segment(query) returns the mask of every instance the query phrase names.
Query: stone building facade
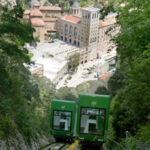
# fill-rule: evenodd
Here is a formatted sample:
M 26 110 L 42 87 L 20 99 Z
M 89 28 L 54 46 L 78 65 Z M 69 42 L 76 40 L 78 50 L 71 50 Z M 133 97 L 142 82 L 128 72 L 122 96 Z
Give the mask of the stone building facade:
M 96 58 L 97 56 L 96 52 L 97 52 L 98 31 L 99 21 L 99 9 L 91 7 L 87 8 L 82 8 L 81 11 L 82 16 L 80 17 L 79 17 L 72 15 L 67 15 L 59 18 L 58 21 L 57 29 L 59 33 L 60 39 L 64 41 L 74 45 L 81 48 L 81 49 L 85 49 L 84 50 L 81 55 L 81 63 L 84 63 L 88 61 Z
M 99 34 L 98 45 L 97 52 L 99 57 L 104 54 L 105 54 L 116 47 L 112 41 L 111 40 L 112 37 L 116 35 L 119 31 L 119 27 L 118 27 L 115 25 L 116 21 L 116 19 L 114 15 L 113 16 L 109 16 L 103 20 L 100 21 L 99 26 L 98 32 Z
M 30 73 L 33 74 L 40 76 L 38 77 L 43 77 L 44 70 L 43 65 L 39 64 L 34 64 L 36 65 L 30 66 L 30 69 L 28 69 L 32 72 Z
M 45 30 L 46 28 L 47 33 L 56 32 L 56 26 L 57 18 L 44 18 L 43 20 L 45 24 Z
M 56 32 L 56 28 L 57 16 L 58 18 L 61 14 L 61 9 L 60 7 L 48 6 L 41 6 L 38 4 L 36 2 L 34 6 L 33 4 L 33 9 L 29 10 L 25 10 L 23 17 L 25 21 L 30 23 L 34 28 L 35 29 L 34 36 L 35 37 L 39 39 L 39 42 L 45 42 L 46 38 L 52 33 Z M 53 16 L 54 18 L 51 17 Z
M 81 8 L 77 0 L 75 0 L 74 4 L 73 5 L 70 9 L 71 9 L 72 13 L 71 15 L 61 15 L 61 8 L 54 6 L 40 6 L 36 4 L 35 8 L 31 10 L 26 10 L 24 13 L 24 19 L 28 20 L 35 29 L 36 32 L 34 34 L 35 37 L 39 37 L 40 41 L 41 42 L 45 42 L 46 37 L 47 37 L 52 33 L 57 32 L 59 33 L 59 37 L 61 40 L 80 48 L 81 50 L 81 56 L 80 63 L 85 63 L 88 61 L 93 60 L 100 57 L 103 54 L 107 53 L 108 50 L 116 46 L 114 45 L 110 42 L 111 36 L 106 34 L 106 32 L 110 27 L 114 27 L 116 21 L 115 16 L 112 16 L 107 18 L 103 20 L 99 20 L 99 9 L 93 7 Z M 111 31 L 111 35 L 115 35 L 120 31 L 117 29 Z M 48 17 L 48 15 L 50 16 L 54 16 L 57 18 Z

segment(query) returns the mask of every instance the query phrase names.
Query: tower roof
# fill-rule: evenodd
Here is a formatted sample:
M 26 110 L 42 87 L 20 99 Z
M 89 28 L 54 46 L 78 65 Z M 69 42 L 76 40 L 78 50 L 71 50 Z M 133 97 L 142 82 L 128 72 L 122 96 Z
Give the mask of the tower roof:
M 76 8 L 80 7 L 79 4 L 78 0 L 75 0 L 72 6 L 72 7 Z

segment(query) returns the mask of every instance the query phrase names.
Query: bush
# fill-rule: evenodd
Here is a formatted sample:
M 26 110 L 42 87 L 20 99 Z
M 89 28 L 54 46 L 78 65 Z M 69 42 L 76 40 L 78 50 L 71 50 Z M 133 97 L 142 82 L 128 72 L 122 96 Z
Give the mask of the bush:
M 14 127 L 13 129 L 12 124 L 8 116 L 6 115 L 0 115 L 0 138 L 4 138 L 4 139 L 9 137 L 10 136 L 14 133 L 13 130 L 14 132 Z

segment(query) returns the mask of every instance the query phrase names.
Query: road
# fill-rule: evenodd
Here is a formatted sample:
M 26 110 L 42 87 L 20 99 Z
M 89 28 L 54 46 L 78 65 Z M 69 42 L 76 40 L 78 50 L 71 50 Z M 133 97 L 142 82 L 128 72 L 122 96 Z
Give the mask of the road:
M 71 74 L 71 79 L 66 79 L 70 76 L 68 74 L 64 76 L 64 78 L 60 81 L 56 87 L 58 89 L 65 86 L 72 87 L 76 87 L 78 85 L 83 83 L 84 82 L 91 80 L 97 80 L 97 78 L 95 76 L 99 71 L 101 66 L 105 67 L 105 64 L 108 65 L 106 61 L 103 59 L 96 59 L 98 60 L 88 62 L 85 64 L 80 64 L 78 67 L 78 68 L 77 72 L 72 75 Z M 106 68 L 105 70 L 107 70 Z

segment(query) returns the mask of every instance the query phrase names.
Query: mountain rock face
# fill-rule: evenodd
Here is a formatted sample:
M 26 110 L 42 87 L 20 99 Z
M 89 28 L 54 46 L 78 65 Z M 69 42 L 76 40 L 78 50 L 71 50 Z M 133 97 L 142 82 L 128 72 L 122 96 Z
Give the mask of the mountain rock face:
M 9 139 L 5 140 L 0 140 L 0 150 L 37 150 L 46 145 L 50 143 L 50 139 L 49 139 L 42 135 L 39 136 L 41 137 L 37 140 L 31 140 L 31 144 L 30 145 L 25 142 L 23 137 L 17 130 L 16 136 L 14 137 L 10 137 Z

